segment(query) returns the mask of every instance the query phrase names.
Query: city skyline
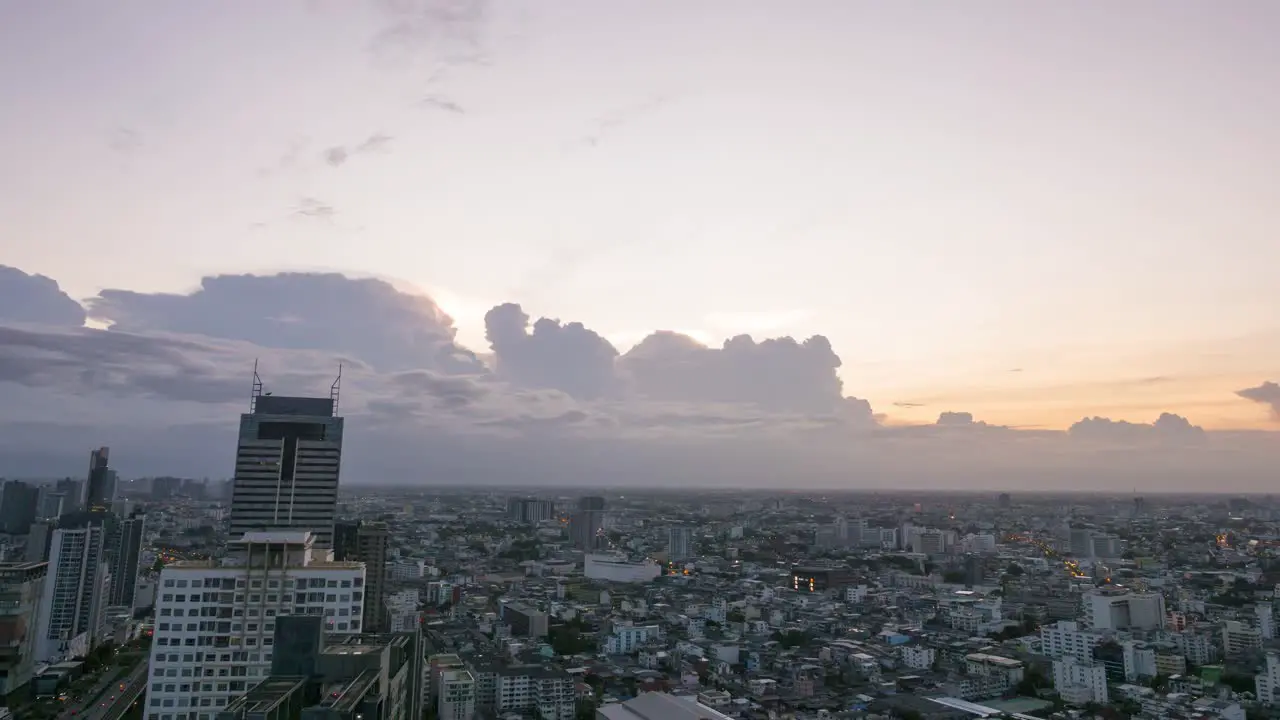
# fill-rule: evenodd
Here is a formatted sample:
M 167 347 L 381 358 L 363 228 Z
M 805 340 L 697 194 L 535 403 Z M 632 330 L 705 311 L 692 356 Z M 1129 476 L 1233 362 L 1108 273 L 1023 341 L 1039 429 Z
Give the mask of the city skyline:
M 798 7 L 710 0 L 692 7 L 630 2 L 281 1 L 268 7 L 208 2 L 120 7 L 72 0 L 17 7 L 0 30 L 0 87 L 24 112 L 0 116 L 0 147 L 22 170 L 0 182 L 0 212 L 9 239 L 0 249 L 0 475 L 68 476 L 71 448 L 110 446 L 133 464 L 121 473 L 230 477 L 234 418 L 247 403 L 249 366 L 260 358 L 270 390 L 308 396 L 344 362 L 352 431 L 344 455 L 352 482 L 632 483 L 1006 488 L 1039 483 L 1101 488 L 1265 490 L 1280 459 L 1280 294 L 1272 278 L 1280 257 L 1271 208 L 1280 203 L 1280 101 L 1265 89 L 1280 82 L 1271 35 L 1280 7 L 1248 2 L 1229 14 L 1189 2 L 1031 4 L 989 0 L 953 7 L 815 0 Z

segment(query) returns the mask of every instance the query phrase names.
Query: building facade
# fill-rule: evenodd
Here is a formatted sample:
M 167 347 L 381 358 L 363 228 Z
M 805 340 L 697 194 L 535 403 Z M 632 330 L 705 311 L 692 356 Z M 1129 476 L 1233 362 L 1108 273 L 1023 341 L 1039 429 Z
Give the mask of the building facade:
M 42 596 L 48 568 L 45 562 L 0 563 L 0 696 L 7 695 L 23 687 L 31 680 L 36 664 L 38 629 L 42 612 Z
M 255 380 L 255 395 L 250 412 L 242 415 L 239 430 L 230 521 L 232 538 L 254 531 L 289 529 L 311 533 L 317 547 L 332 547 L 342 446 L 343 418 L 335 414 L 337 406 L 336 383 L 332 396 L 325 398 L 289 397 L 260 394 L 262 382 Z
M 48 573 L 43 590 L 37 657 L 42 661 L 56 661 L 85 655 L 96 643 L 102 631 L 110 588 L 109 566 L 106 559 L 106 528 L 100 524 L 85 522 L 78 527 L 65 527 L 53 531 L 50 543 Z
M 330 551 L 316 548 L 311 533 L 296 531 L 248 532 L 233 543 L 235 552 L 220 562 L 206 561 L 179 562 L 165 567 L 160 575 L 145 713 L 146 720 L 212 720 L 219 711 L 270 675 L 277 617 L 298 615 L 322 617 L 324 631 L 329 637 L 362 633 L 365 566 L 358 562 L 329 560 Z

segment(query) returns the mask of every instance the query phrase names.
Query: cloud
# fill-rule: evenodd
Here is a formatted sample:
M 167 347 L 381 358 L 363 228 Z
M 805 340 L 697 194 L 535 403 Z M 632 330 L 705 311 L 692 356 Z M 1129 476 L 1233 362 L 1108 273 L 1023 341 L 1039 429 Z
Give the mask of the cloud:
M 312 197 L 304 197 L 299 202 L 293 213 L 295 217 L 310 218 L 322 220 L 331 220 L 336 214 L 336 208 L 330 204 Z
M 498 374 L 519 386 L 559 389 L 576 398 L 591 399 L 616 395 L 619 389 L 614 365 L 618 352 L 607 340 L 579 323 L 562 324 L 557 320 L 543 318 L 530 325 L 530 318 L 519 305 L 508 303 L 495 307 L 485 315 L 486 338 L 490 342 Z
M 935 425 L 947 427 L 986 427 L 986 423 L 975 421 L 972 413 L 966 412 L 955 412 L 947 411 L 941 413 L 936 421 Z
M 485 317 L 492 367 L 457 342 L 453 321 L 429 298 L 399 291 L 385 282 L 331 274 L 223 275 L 206 278 L 191 292 L 164 294 L 108 289 L 88 301 L 91 317 L 111 326 L 105 330 L 84 328 L 76 305 L 49 280 L 7 271 L 0 290 L 21 300 L 0 307 L 24 309 L 0 318 L 0 475 L 58 476 L 79 470 L 86 447 L 110 444 L 126 476 L 162 473 L 225 477 L 237 419 L 247 408 L 251 364 L 257 359 L 268 390 L 284 394 L 326 394 L 343 362 L 342 412 L 348 419 L 343 462 L 344 482 L 546 483 L 585 485 L 687 485 L 974 488 L 1010 484 L 1075 488 L 1140 487 L 1196 489 L 1211 475 L 1217 488 L 1264 488 L 1280 455 L 1274 433 L 1206 433 L 1179 416 L 1165 415 L 1148 425 L 1088 418 L 1066 432 L 989 428 L 966 413 L 943 413 L 936 425 L 886 427 L 867 400 L 845 395 L 836 371 L 841 361 L 825 339 L 734 337 L 715 348 L 671 331 L 653 333 L 625 355 L 582 323 L 532 318 L 518 305 L 498 305 Z
M 86 314 L 82 306 L 61 290 L 57 282 L 43 275 L 31 275 L 12 267 L 0 265 L 0 322 L 15 323 L 32 323 L 60 327 L 80 327 L 84 325 Z
M 657 332 L 644 339 L 622 357 L 620 362 L 638 395 L 657 400 L 687 400 L 697 402 L 740 402 L 753 404 L 767 410 L 822 413 L 835 411 L 843 401 L 842 384 L 836 373 L 841 364 L 826 338 L 818 335 L 801 342 L 788 337 L 756 341 L 744 335 L 726 340 L 721 348 L 709 348 L 687 336 L 670 332 Z
M 1205 430 L 1190 423 L 1186 418 L 1170 413 L 1162 413 L 1153 424 L 1132 423 L 1127 421 L 1117 421 L 1102 417 L 1085 418 L 1072 425 L 1068 432 L 1074 438 L 1089 441 L 1118 442 L 1126 443 L 1155 441 L 1166 442 L 1198 442 L 1205 438 Z
M 355 156 L 385 150 L 394 138 L 384 133 L 379 132 L 373 134 L 354 146 L 340 145 L 329 147 L 322 152 L 321 156 L 325 163 L 332 167 L 339 167 Z
M 1280 385 L 1272 381 L 1267 381 L 1258 386 L 1237 391 L 1236 395 L 1245 399 L 1268 406 L 1271 411 L 1273 419 L 1280 420 Z
M 486 369 L 473 353 L 457 344 L 453 320 L 428 297 L 401 292 L 383 280 L 349 278 L 339 274 L 282 273 L 274 275 L 221 275 L 204 278 L 199 288 L 188 294 L 144 293 L 109 288 L 88 300 L 91 318 L 110 325 L 113 331 L 137 333 L 187 333 L 241 341 L 268 348 L 321 350 L 361 359 L 382 371 L 428 369 L 451 374 L 483 373 Z

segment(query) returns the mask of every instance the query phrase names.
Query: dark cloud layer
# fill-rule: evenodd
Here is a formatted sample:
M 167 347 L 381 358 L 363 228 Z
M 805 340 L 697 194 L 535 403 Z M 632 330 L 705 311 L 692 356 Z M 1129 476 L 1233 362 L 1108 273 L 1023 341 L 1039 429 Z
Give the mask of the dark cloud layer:
M 518 304 L 497 305 L 485 317 L 493 370 L 455 340 L 454 322 L 429 298 L 403 292 L 385 282 L 330 274 L 226 275 L 206 278 L 188 294 L 146 294 L 112 288 L 89 300 L 90 316 L 111 325 L 109 330 L 83 328 L 84 310 L 47 278 L 0 270 L 0 474 L 59 475 L 80 468 L 84 447 L 107 444 L 117 449 L 125 472 L 225 476 L 236 418 L 246 409 L 251 365 L 258 359 L 268 389 L 291 394 L 326 394 L 340 362 L 344 363 L 342 411 L 349 419 L 343 476 L 353 481 L 614 484 L 856 485 L 861 487 L 1025 485 L 1087 476 L 1102 486 L 1173 483 L 1194 489 L 1206 475 L 1245 487 L 1279 460 L 1272 434 L 1207 433 L 1179 416 L 1165 414 L 1149 425 L 1087 417 L 1065 433 L 992 428 L 963 412 L 944 412 L 933 426 L 884 427 L 868 401 L 845 395 L 836 372 L 842 362 L 825 338 L 756 340 L 740 335 L 713 349 L 677 333 L 656 332 L 624 355 L 582 323 L 530 318 Z M 1269 383 L 1240 392 L 1240 397 L 1271 405 L 1277 386 Z
M 1239 397 L 1269 406 L 1273 419 L 1280 421 L 1280 384 L 1271 381 L 1267 381 L 1258 386 L 1241 390 L 1236 393 Z

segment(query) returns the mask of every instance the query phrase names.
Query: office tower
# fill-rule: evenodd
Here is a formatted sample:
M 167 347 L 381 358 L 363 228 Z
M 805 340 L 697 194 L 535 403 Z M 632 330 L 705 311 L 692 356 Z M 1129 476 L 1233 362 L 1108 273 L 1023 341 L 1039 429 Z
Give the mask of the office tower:
M 570 518 L 570 536 L 573 546 L 584 551 L 590 551 L 602 548 L 607 544 L 604 536 L 603 525 L 605 502 L 602 497 L 588 496 L 580 499 L 577 508 Z
M 54 530 L 50 544 L 48 576 L 44 585 L 37 657 L 45 662 L 82 656 L 96 645 L 102 630 L 110 584 L 109 569 L 105 559 L 106 528 L 101 524 L 86 521 Z
M 109 467 L 109 447 L 101 447 L 91 452 L 88 476 L 85 484 L 84 507 L 89 510 L 100 509 L 109 509 L 115 500 L 117 480 L 115 471 Z
M 84 487 L 82 482 L 71 478 L 65 478 L 58 481 L 56 485 L 56 492 L 62 494 L 64 498 L 62 510 L 63 514 L 75 512 L 83 508 L 83 504 L 81 499 Z
M 110 554 L 112 582 L 111 586 L 110 605 L 115 606 L 133 607 L 138 574 L 139 559 L 145 526 L 145 515 L 137 512 L 119 522 L 117 531 L 114 535 L 114 547 Z
M 998 497 L 998 507 L 1001 509 L 1009 509 L 1011 506 L 1011 497 L 1009 493 L 1001 493 Z
M 306 531 L 312 534 L 317 548 L 332 547 L 344 419 L 336 415 L 340 375 L 331 388 L 330 396 L 321 398 L 276 396 L 262 393 L 262 383 L 255 369 L 250 412 L 241 416 L 230 519 L 230 531 L 233 539 L 251 531 L 282 530 Z
M 249 531 L 230 543 L 232 551 L 227 558 L 170 563 L 160 574 L 149 674 L 154 680 L 147 689 L 146 719 L 157 720 L 165 716 L 190 718 L 216 711 L 241 696 L 271 674 L 278 617 L 294 615 L 322 617 L 327 636 L 362 633 L 365 568 L 362 563 L 326 560 L 330 550 L 317 548 L 311 533 L 300 531 Z
M 36 662 L 38 632 L 44 584 L 47 572 L 47 563 L 41 562 L 0 563 L 0 697 L 10 694 L 26 685 L 32 678 Z
M 15 535 L 24 535 L 28 533 L 32 524 L 36 518 L 39 493 L 38 488 L 23 482 L 11 480 L 5 483 L 0 494 L 0 532 Z
M 24 557 L 27 562 L 47 562 L 49 558 L 49 551 L 53 531 L 56 526 L 56 521 L 50 520 L 42 520 L 33 523 L 27 537 Z
M 690 528 L 675 526 L 668 529 L 668 561 L 675 562 L 684 560 L 693 556 L 693 547 L 692 532 Z
M 357 536 L 357 560 L 365 564 L 366 570 L 364 618 L 366 632 L 384 632 L 388 626 L 385 599 L 387 587 L 387 559 L 389 539 L 389 531 L 387 525 L 381 522 L 361 523 Z

